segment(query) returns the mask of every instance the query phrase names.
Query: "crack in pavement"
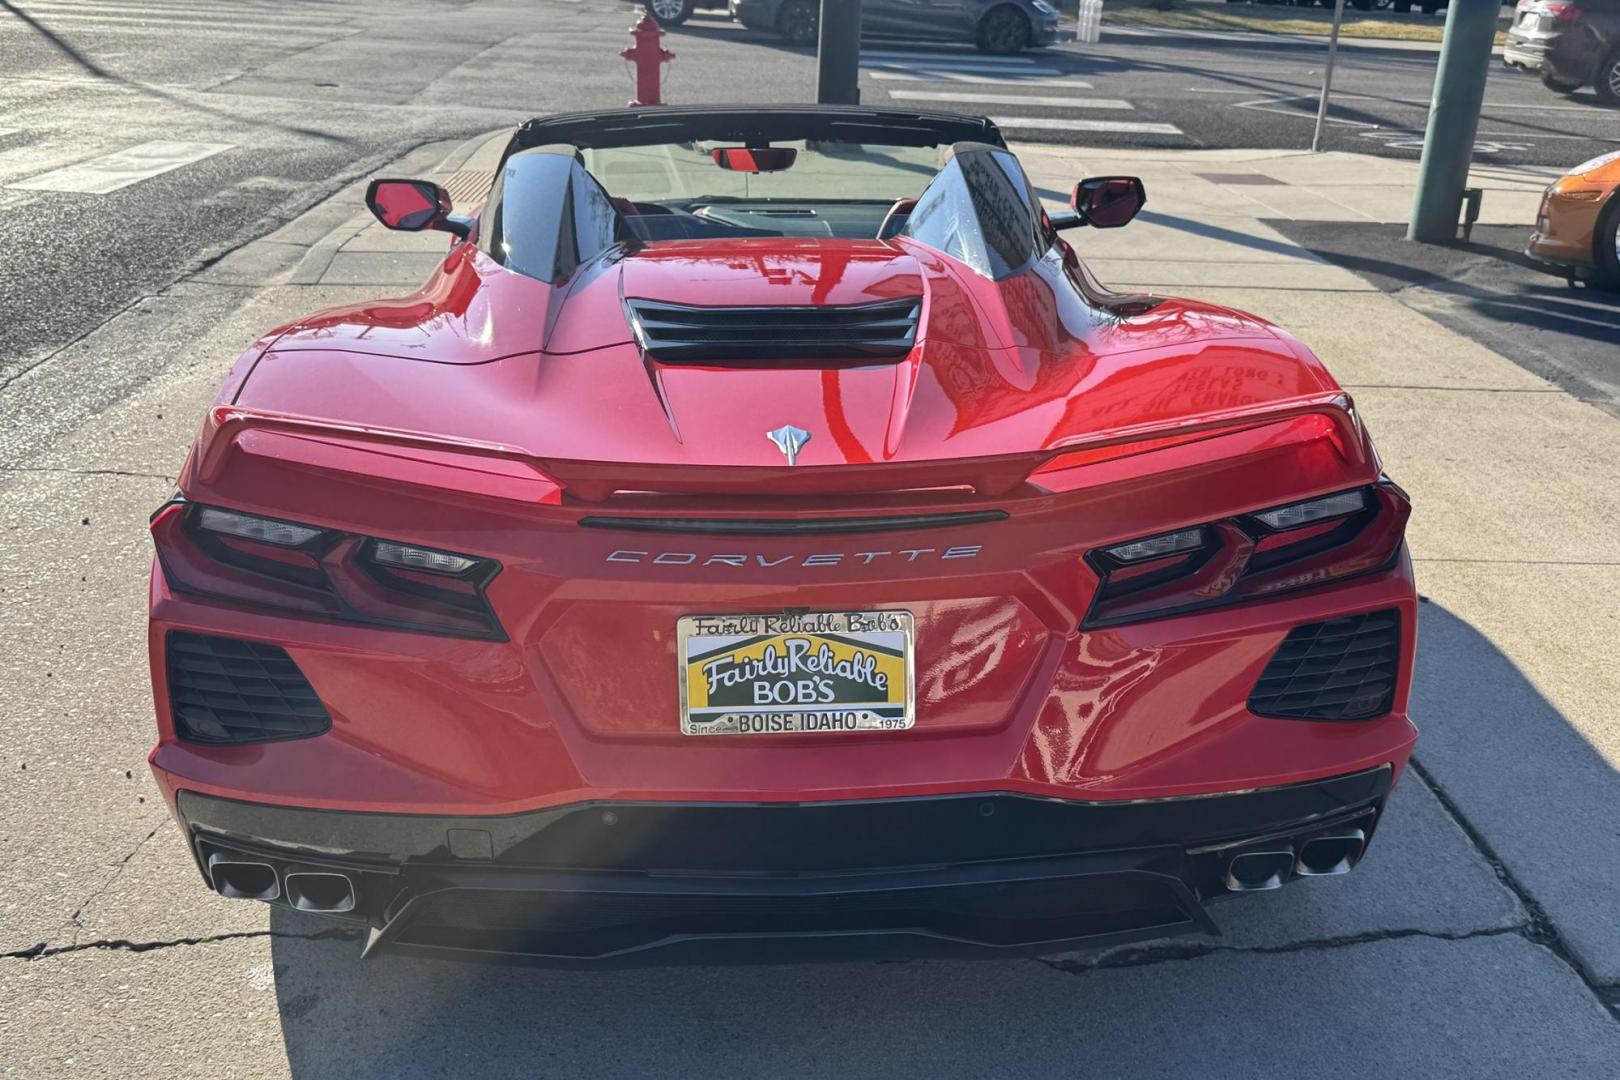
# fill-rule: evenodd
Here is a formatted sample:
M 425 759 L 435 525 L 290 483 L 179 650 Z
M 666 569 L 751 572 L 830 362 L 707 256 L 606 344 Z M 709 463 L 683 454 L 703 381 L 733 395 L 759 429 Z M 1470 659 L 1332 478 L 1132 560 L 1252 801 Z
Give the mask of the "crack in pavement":
M 1620 1020 L 1620 986 L 1601 982 L 1590 976 L 1567 946 L 1544 907 L 1518 879 L 1431 772 L 1414 756 L 1408 761 L 1412 771 L 1435 796 L 1445 812 L 1462 831 L 1505 888 L 1520 902 L 1528 920 L 1508 926 L 1455 933 L 1412 928 L 1374 931 L 1273 945 L 1249 946 L 1180 941 L 1123 947 L 1086 957 L 1057 959 L 1034 958 L 1037 963 L 1065 974 L 1083 975 L 1093 971 L 1145 966 L 1195 959 L 1221 953 L 1275 954 L 1324 950 L 1381 941 L 1419 937 L 1448 942 L 1513 934 L 1545 949 L 1565 965 L 1609 1012 Z
M 163 480 L 172 484 L 177 482 L 177 477 L 168 475 L 115 469 L 79 469 L 64 467 L 39 467 L 0 465 L 0 471 L 15 473 L 29 473 L 86 476 L 107 476 Z
M 343 927 L 308 933 L 292 933 L 268 930 L 232 932 L 209 936 L 150 941 L 134 941 L 127 939 L 100 939 L 93 941 L 53 947 L 42 941 L 29 948 L 0 954 L 0 959 L 17 959 L 32 961 L 86 951 L 119 951 L 142 953 L 180 947 L 218 943 L 239 939 L 274 938 L 317 941 L 324 940 L 361 940 L 361 931 Z
M 1266 955 L 1327 950 L 1369 943 L 1418 937 L 1447 941 L 1458 941 L 1515 934 L 1528 936 L 1529 923 L 1454 933 L 1413 928 L 1367 931 L 1360 933 L 1277 944 L 1248 946 L 1198 942 L 1177 942 L 1122 947 L 1089 957 L 1056 959 L 1039 957 L 1033 959 L 1041 965 L 1066 974 L 1083 975 L 1094 971 L 1151 966 L 1163 963 L 1198 959 L 1220 953 Z
M 162 828 L 161 820 L 124 856 L 114 865 L 110 874 L 88 895 L 84 898 L 70 916 L 66 925 L 73 927 L 73 943 L 77 944 L 78 933 L 83 929 L 81 918 L 86 909 L 109 890 L 131 861 L 139 852 Z
M 1483 835 L 1463 813 L 1456 802 L 1428 768 L 1415 755 L 1409 759 L 1409 767 L 1433 793 L 1445 811 L 1464 833 L 1503 884 L 1517 899 L 1529 916 L 1529 921 L 1522 931 L 1522 936 L 1546 949 L 1571 969 L 1574 974 L 1613 1015 L 1620 1020 L 1620 988 L 1600 982 L 1591 975 L 1567 946 L 1545 908 L 1519 880 Z

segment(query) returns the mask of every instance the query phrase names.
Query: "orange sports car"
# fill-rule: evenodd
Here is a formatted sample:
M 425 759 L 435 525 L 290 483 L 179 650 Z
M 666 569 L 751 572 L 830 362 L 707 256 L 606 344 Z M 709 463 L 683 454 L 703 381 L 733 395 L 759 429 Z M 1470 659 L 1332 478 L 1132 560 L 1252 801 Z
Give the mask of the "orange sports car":
M 1620 150 L 1587 161 L 1575 167 L 1547 188 L 1538 211 L 1536 228 L 1527 250 L 1532 257 L 1560 266 L 1572 277 L 1594 276 L 1611 286 L 1620 287 Z

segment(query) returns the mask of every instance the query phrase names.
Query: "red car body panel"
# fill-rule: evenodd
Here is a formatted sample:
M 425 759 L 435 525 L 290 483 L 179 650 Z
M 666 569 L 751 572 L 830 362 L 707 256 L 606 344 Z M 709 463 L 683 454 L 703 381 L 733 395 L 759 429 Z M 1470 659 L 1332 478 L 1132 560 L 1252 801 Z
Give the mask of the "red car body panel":
M 1023 274 L 996 282 L 917 241 L 747 239 L 655 243 L 548 284 L 511 271 L 470 242 L 457 242 L 424 287 L 405 298 L 332 308 L 267 335 L 232 369 L 179 481 L 186 501 L 497 561 L 487 595 L 506 640 L 478 640 L 307 617 L 178 590 L 160 565 L 152 570 L 150 647 L 159 738 L 150 763 L 173 808 L 181 791 L 265 805 L 395 815 L 508 815 L 603 801 L 744 804 L 896 799 L 991 791 L 1112 804 L 1277 788 L 1384 767 L 1398 776 L 1416 739 L 1406 711 L 1417 616 L 1409 558 L 1349 579 L 1252 601 L 1082 630 L 1100 583 L 1088 552 L 1380 481 L 1381 465 L 1346 396 L 1307 349 L 1278 328 L 1227 307 L 1171 298 L 1127 318 L 1087 301 L 1083 267 L 1065 246 Z M 915 615 L 916 726 L 905 731 L 688 738 L 680 732 L 675 623 L 685 614 L 893 609 Z M 897 363 L 665 364 L 644 356 L 625 321 L 627 297 L 696 305 L 851 305 L 922 296 L 915 347 Z M 318 692 L 332 725 L 320 738 L 210 746 L 177 733 L 166 686 L 168 637 L 175 630 L 277 643 Z M 1247 699 L 1293 627 L 1387 609 L 1397 612 L 1403 644 L 1392 708 L 1374 720 L 1328 724 L 1255 715 Z M 1005 520 L 869 535 L 684 535 L 591 528 L 592 515 L 757 517 L 968 512 L 990 508 Z M 789 421 L 816 433 L 792 466 L 762 432 Z
M 1227 309 L 1174 299 L 1127 325 L 1093 325 L 1069 341 L 1065 367 L 1035 362 L 1029 379 L 1009 355 L 958 352 L 927 337 L 903 365 L 826 370 L 683 369 L 662 373 L 670 420 L 630 341 L 559 355 L 534 351 L 481 362 L 440 363 L 466 342 L 487 281 L 515 277 L 463 248 L 415 297 L 328 311 L 280 335 L 235 400 L 270 414 L 338 417 L 357 428 L 412 432 L 434 427 L 446 444 L 509 447 L 514 458 L 615 460 L 756 469 L 764 487 L 815 475 L 814 466 L 859 465 L 944 455 L 979 458 L 1035 446 L 1047 453 L 1020 456 L 1019 471 L 1047 470 L 978 558 L 945 576 L 937 552 L 985 539 L 982 526 L 928 535 L 929 552 L 864 558 L 857 543 L 847 566 L 803 572 L 802 557 L 830 548 L 827 539 L 662 541 L 643 556 L 764 551 L 772 565 L 676 567 L 603 562 L 612 551 L 647 548 L 578 530 L 553 481 L 510 460 L 346 439 L 342 432 L 242 430 L 227 447 L 200 446 L 180 484 L 191 499 L 339 529 L 358 521 L 387 538 L 490 555 L 504 564 L 491 596 L 515 640 L 503 646 L 317 625 L 173 597 L 154 576 L 154 666 L 161 671 L 161 634 L 173 625 L 285 642 L 336 710 L 331 739 L 264 750 L 161 742 L 153 763 L 216 794 L 369 809 L 496 813 L 591 797 L 842 798 L 984 785 L 1125 799 L 1280 784 L 1370 761 L 1402 762 L 1415 734 L 1400 709 L 1386 721 L 1345 729 L 1240 715 L 1252 679 L 1288 628 L 1314 616 L 1399 603 L 1414 622 L 1410 578 L 1404 570 L 1333 593 L 1092 634 L 1075 632 L 1096 581 L 1081 559 L 1090 548 L 1376 480 L 1377 460 L 1317 412 L 1143 454 L 1065 469 L 1061 451 L 1175 423 L 1188 428 L 1250 408 L 1330 399 L 1338 390 L 1323 367 L 1277 329 Z M 692 746 L 670 727 L 675 691 L 673 641 L 663 631 L 682 613 L 791 606 L 847 608 L 854 598 L 918 610 L 921 714 L 916 730 L 875 748 L 871 737 L 762 737 L 751 747 Z M 812 444 L 795 470 L 740 415 L 791 418 L 842 435 Z M 918 498 L 837 494 L 749 504 L 760 511 L 915 505 Z M 592 700 L 591 661 L 606 649 L 652 678 L 612 687 L 612 700 Z M 1109 717 L 1129 717 L 1144 665 L 1158 722 L 1108 737 Z M 721 294 L 761 276 L 741 258 L 714 258 Z M 446 743 L 477 747 L 498 737 L 499 754 L 451 771 Z M 408 701 L 422 734 L 401 738 L 396 719 L 375 709 L 378 698 Z M 964 478 L 951 458 L 930 465 L 931 483 L 947 490 Z M 978 495 L 927 499 L 929 510 L 971 509 Z M 529 695 L 536 716 L 512 715 L 511 694 Z M 373 668 L 356 640 L 385 639 Z M 1203 748 L 1239 747 L 1217 770 Z M 644 499 L 676 514 L 694 501 Z M 365 783 L 331 784 L 363 764 Z M 1168 764 L 1180 753 L 1195 759 L 1185 776 Z M 241 769 L 253 757 L 268 758 L 261 776 Z M 465 306 L 444 308 L 435 296 L 464 296 Z M 459 274 L 477 282 L 473 290 L 443 283 Z M 474 710 L 487 677 L 495 699 Z M 1229 672 L 1215 688 L 1195 673 Z M 340 657 L 324 679 L 323 649 Z M 505 330 L 495 353 L 521 339 Z M 947 732 L 973 740 L 928 743 Z M 521 753 L 510 737 L 539 740 Z M 332 753 L 352 741 L 355 760 Z

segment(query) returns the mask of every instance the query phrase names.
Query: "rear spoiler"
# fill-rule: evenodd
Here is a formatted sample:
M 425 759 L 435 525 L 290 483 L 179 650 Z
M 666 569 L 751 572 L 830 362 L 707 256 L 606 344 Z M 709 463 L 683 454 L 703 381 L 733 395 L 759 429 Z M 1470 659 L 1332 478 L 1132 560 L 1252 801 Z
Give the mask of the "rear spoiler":
M 1043 450 L 1019 454 L 956 459 L 913 460 L 828 466 L 738 466 L 589 461 L 547 457 L 518 446 L 222 405 L 210 409 L 185 486 L 209 490 L 217 485 L 241 437 L 254 431 L 354 444 L 359 448 L 413 449 L 518 463 L 571 498 L 599 503 L 620 492 L 738 495 L 805 496 L 968 488 L 982 497 L 1004 496 L 1024 484 L 1037 469 L 1066 457 L 1109 448 L 1123 449 L 1120 457 L 1157 448 L 1167 440 L 1190 441 L 1309 415 L 1323 415 L 1334 424 L 1342 452 L 1353 467 L 1367 464 L 1367 450 L 1349 395 L 1335 391 L 1286 400 L 1240 406 L 1169 423 L 1132 425 L 1071 437 Z

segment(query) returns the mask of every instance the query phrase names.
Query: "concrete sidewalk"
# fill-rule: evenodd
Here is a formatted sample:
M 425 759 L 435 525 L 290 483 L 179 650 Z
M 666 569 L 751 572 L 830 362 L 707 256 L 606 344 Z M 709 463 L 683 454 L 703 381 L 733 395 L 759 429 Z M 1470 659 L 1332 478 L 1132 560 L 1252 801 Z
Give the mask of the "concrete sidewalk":
M 1417 765 L 1395 796 L 1373 853 L 1360 870 L 1216 908 L 1224 936 L 1026 961 L 573 973 L 502 969 L 392 957 L 360 965 L 353 935 L 308 917 L 219 899 L 204 891 L 143 767 L 152 732 L 144 656 L 145 515 L 166 496 L 198 418 L 231 360 L 265 328 L 328 304 L 409 291 L 444 252 L 445 237 L 390 234 L 370 221 L 357 184 L 285 228 L 245 247 L 83 339 L 57 371 L 149 364 L 157 375 L 119 402 L 66 404 L 59 437 L 6 450 L 0 509 L 9 525 L 0 568 L 13 644 L 0 659 L 0 725 L 9 732 L 11 782 L 0 791 L 0 1076 L 409 1076 L 553 1074 L 564 1075 L 1195 1076 L 1226 1060 L 1252 1075 L 1382 1076 L 1392 1058 L 1420 1077 L 1599 1076 L 1620 1062 L 1620 1027 L 1607 1007 L 1620 983 L 1620 870 L 1616 633 L 1620 625 L 1620 511 L 1613 485 L 1620 424 L 1287 241 L 1266 219 L 1399 220 L 1409 202 L 1410 166 L 1378 158 L 1262 152 L 1112 153 L 1030 146 L 1020 150 L 1039 187 L 1056 202 L 1080 175 L 1136 171 L 1147 179 L 1150 211 L 1124 231 L 1071 233 L 1082 254 L 1109 284 L 1206 296 L 1275 319 L 1317 350 L 1356 397 L 1390 469 L 1416 502 L 1410 536 L 1426 601 L 1414 714 L 1423 732 Z M 500 139 L 427 148 L 387 172 L 431 175 L 463 195 L 486 183 Z M 1488 221 L 1528 220 L 1546 175 L 1531 169 L 1481 173 Z M 16 389 L 23 408 L 64 392 L 41 377 Z

